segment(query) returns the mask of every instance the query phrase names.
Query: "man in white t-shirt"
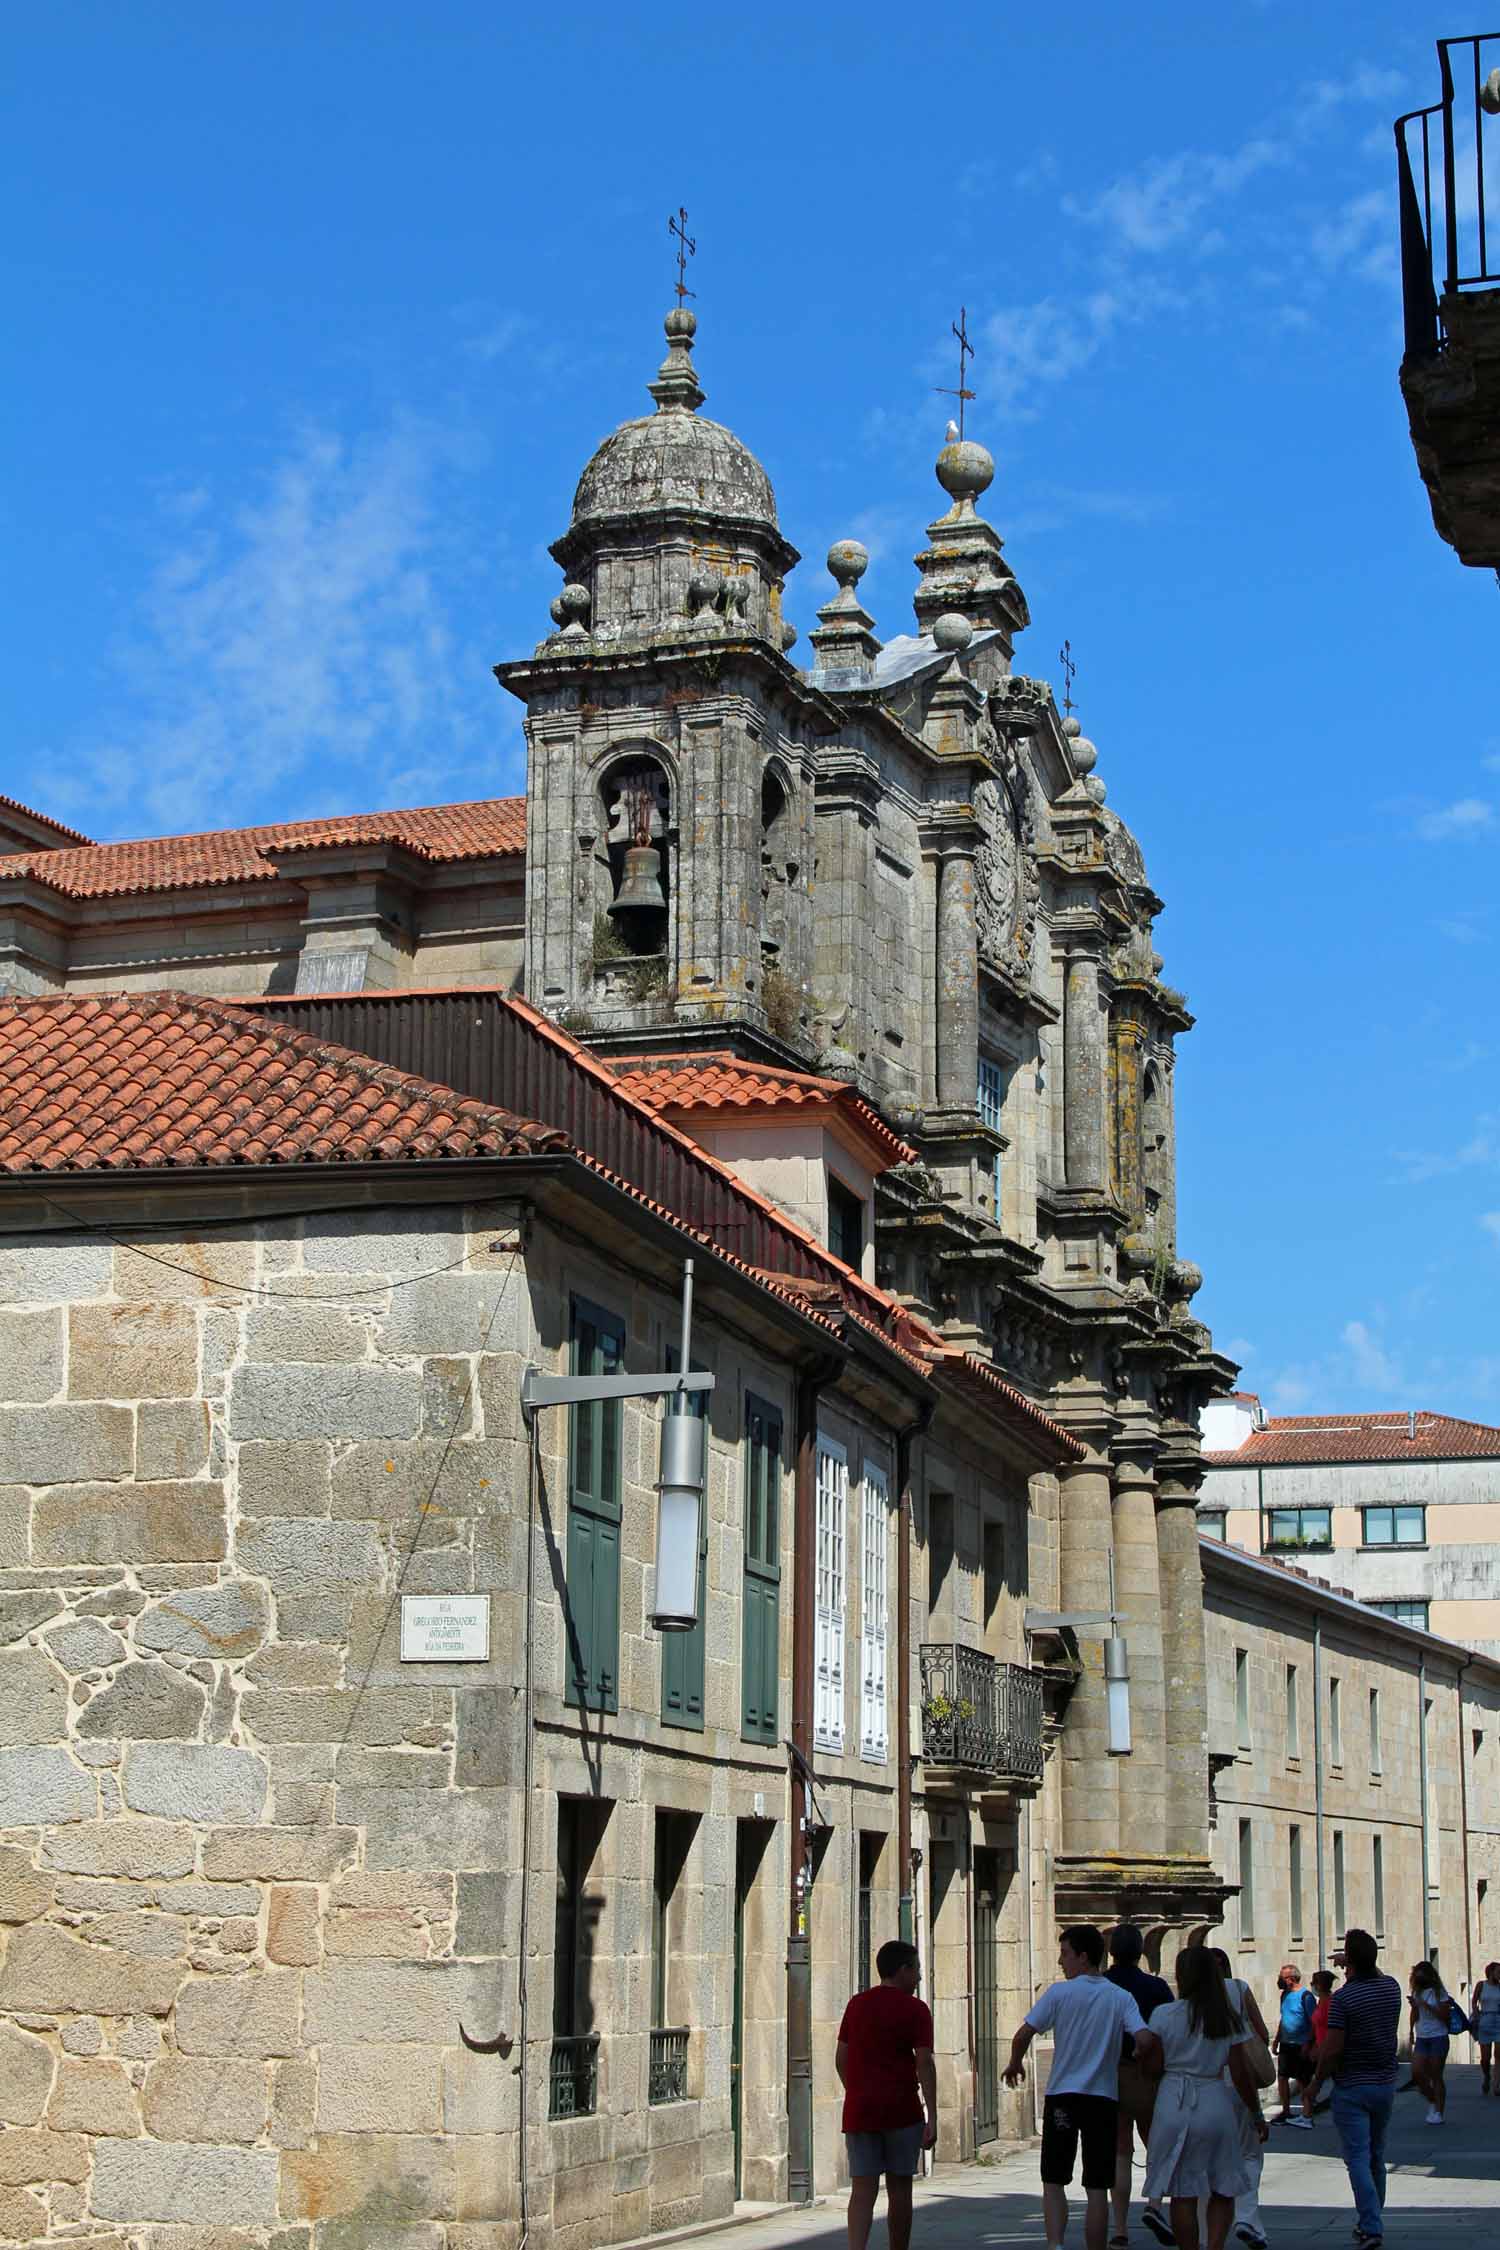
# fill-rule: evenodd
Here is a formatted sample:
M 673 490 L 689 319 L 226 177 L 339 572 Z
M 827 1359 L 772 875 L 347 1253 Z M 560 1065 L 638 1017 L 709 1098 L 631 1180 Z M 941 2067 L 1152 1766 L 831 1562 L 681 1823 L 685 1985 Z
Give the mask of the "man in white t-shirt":
M 1160 2043 L 1146 2028 L 1133 1995 L 1102 1975 L 1105 1946 L 1101 1932 L 1094 1925 L 1076 1925 L 1063 1931 L 1058 1955 L 1064 1981 L 1052 1983 L 1037 1999 L 1015 2034 L 1004 2077 L 1009 2086 L 1024 2083 L 1024 2056 L 1037 2033 L 1053 2031 L 1054 2055 L 1044 2104 L 1041 2167 L 1045 2232 L 1049 2250 L 1060 2250 L 1069 2218 L 1066 2191 L 1082 2143 L 1082 2179 L 1086 2199 L 1085 2250 L 1106 2250 L 1110 2191 L 1114 2182 L 1121 2036 L 1133 2036 L 1135 2058 L 1149 2066 L 1160 2052 Z

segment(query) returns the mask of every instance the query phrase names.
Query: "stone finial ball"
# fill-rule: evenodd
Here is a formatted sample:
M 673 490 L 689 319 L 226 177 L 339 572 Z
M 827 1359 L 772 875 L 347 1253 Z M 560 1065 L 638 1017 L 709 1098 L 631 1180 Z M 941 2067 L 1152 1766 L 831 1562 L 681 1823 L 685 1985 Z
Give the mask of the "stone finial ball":
M 1169 1270 L 1169 1282 L 1174 1294 L 1186 1299 L 1191 1297 L 1201 1289 L 1204 1278 L 1201 1268 L 1193 1261 L 1180 1259 L 1173 1262 Z
M 1092 772 L 1097 762 L 1098 753 L 1096 747 L 1089 739 L 1079 734 L 1073 738 L 1071 745 L 1071 757 L 1075 769 L 1081 776 Z
M 689 612 L 696 613 L 715 604 L 721 591 L 722 581 L 718 574 L 710 571 L 700 571 L 689 578 L 687 589 Z
M 1107 790 L 1104 781 L 1096 774 L 1090 773 L 1084 781 L 1084 788 L 1091 802 L 1097 807 L 1103 807 L 1107 797 Z
M 932 627 L 932 638 L 935 646 L 940 650 L 951 653 L 960 651 L 968 645 L 973 636 L 973 628 L 968 618 L 957 612 L 945 612 L 937 618 Z
M 549 605 L 549 614 L 554 624 L 560 629 L 567 623 L 567 614 L 560 594 L 553 598 Z
M 936 465 L 936 476 L 941 486 L 956 502 L 975 499 L 987 489 L 994 477 L 995 463 L 987 449 L 974 441 L 961 440 L 948 443 L 939 454 Z
M 1071 740 L 1081 736 L 1081 724 L 1077 717 L 1071 714 L 1064 717 L 1062 721 L 1062 733 Z
M 591 609 L 591 598 L 588 588 L 578 582 L 570 581 L 564 585 L 558 600 L 564 615 L 572 622 L 587 622 Z
M 840 587 L 853 587 L 869 568 L 868 550 L 858 541 L 853 539 L 841 539 L 833 543 L 827 553 L 827 568 Z
M 689 343 L 696 333 L 697 323 L 695 314 L 685 306 L 680 305 L 668 312 L 664 320 L 664 331 L 669 343 Z

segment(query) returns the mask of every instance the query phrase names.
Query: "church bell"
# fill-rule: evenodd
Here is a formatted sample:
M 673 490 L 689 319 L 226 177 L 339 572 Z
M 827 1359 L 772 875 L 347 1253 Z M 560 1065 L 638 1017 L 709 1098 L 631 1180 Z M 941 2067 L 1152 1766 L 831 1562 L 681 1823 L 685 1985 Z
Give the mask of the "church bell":
M 661 884 L 661 857 L 657 846 L 647 843 L 630 846 L 625 852 L 623 877 L 619 891 L 607 910 L 613 915 L 634 912 L 665 913 L 668 904 Z

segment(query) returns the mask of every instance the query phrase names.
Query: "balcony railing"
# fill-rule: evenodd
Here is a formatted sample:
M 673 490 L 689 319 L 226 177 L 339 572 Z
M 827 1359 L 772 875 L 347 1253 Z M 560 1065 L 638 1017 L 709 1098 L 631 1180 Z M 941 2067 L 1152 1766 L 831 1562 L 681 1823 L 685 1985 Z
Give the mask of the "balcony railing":
M 1438 292 L 1450 296 L 1465 288 L 1500 283 L 1500 264 L 1490 265 L 1491 222 L 1500 218 L 1486 203 L 1495 190 L 1486 180 L 1485 121 L 1500 112 L 1500 33 L 1438 41 L 1441 101 L 1396 120 L 1399 215 L 1406 353 L 1411 357 L 1431 357 L 1442 348 Z M 1441 242 L 1435 236 L 1435 206 L 1442 228 Z
M 553 2119 L 592 2115 L 597 2106 L 598 2056 L 600 2040 L 598 2033 L 583 2036 L 555 2037 L 552 2042 L 549 2089 L 549 2116 Z
M 650 2035 L 648 2098 L 652 2106 L 688 2099 L 687 2075 L 689 2030 L 685 2028 L 655 2029 Z
M 922 1702 L 922 1755 L 927 1764 L 963 1767 L 976 1773 L 1023 1779 L 1039 1779 L 1043 1768 L 1041 1675 L 1021 1665 L 999 1661 L 960 1643 L 923 1643 L 920 1650 Z

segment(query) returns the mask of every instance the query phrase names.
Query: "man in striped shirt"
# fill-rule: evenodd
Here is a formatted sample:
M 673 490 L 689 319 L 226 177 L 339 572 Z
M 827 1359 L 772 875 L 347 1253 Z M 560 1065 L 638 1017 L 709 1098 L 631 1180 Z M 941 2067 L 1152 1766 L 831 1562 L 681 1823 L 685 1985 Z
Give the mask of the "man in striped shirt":
M 1397 2082 L 1397 2042 L 1403 1992 L 1395 1979 L 1379 1971 L 1377 1942 L 1366 1930 L 1350 1929 L 1343 1940 L 1347 1979 L 1330 2000 L 1327 2035 L 1318 2050 L 1316 2068 L 1303 2096 L 1305 2113 L 1311 2119 L 1320 2085 L 1327 2076 L 1333 2078 L 1332 2112 L 1357 2209 L 1356 2245 L 1371 2250 L 1382 2243 L 1386 2183 L 1385 2144 Z

